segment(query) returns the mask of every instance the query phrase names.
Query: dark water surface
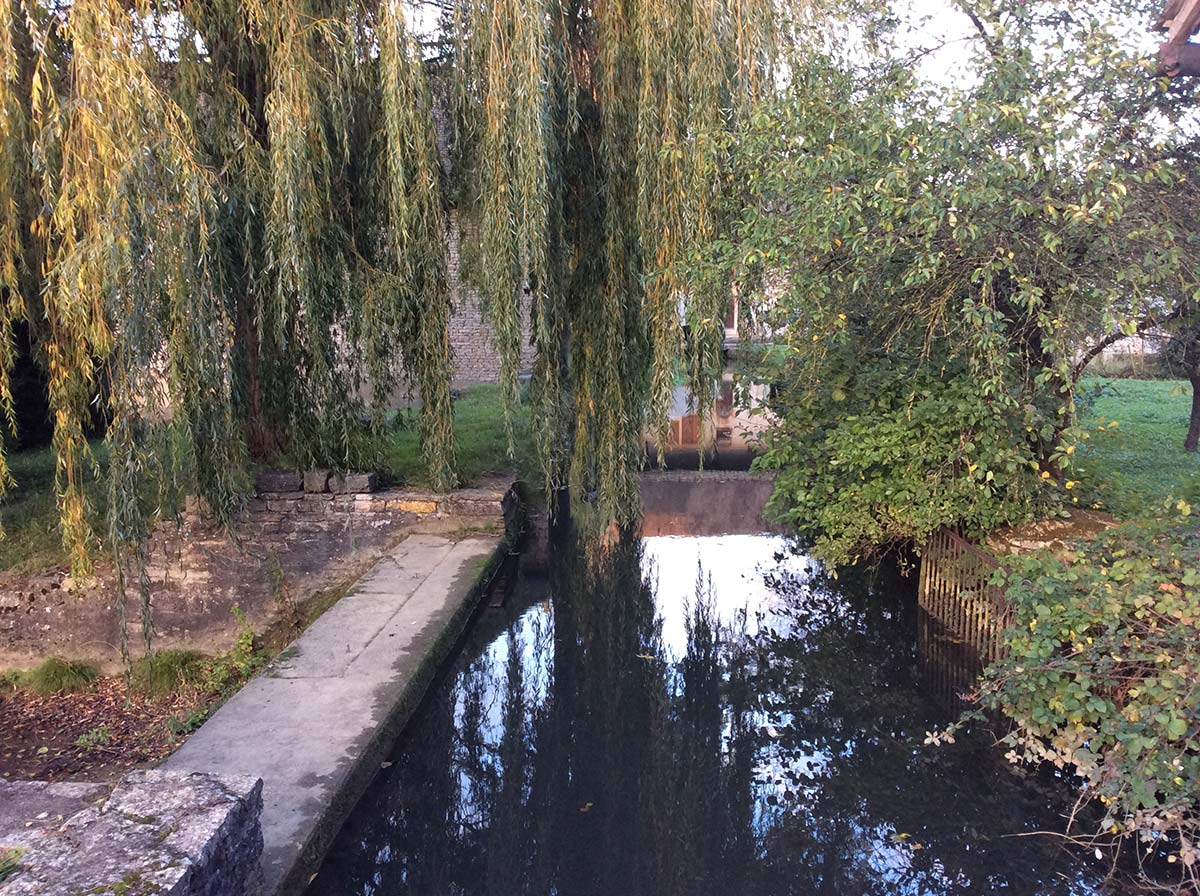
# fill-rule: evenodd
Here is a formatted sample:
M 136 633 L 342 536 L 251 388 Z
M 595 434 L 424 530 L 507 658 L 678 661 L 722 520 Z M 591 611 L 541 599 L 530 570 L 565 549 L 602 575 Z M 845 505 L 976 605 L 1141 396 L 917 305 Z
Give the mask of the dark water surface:
M 774 535 L 649 538 L 620 546 L 593 569 L 571 548 L 560 548 L 547 578 L 523 580 L 506 608 L 484 610 L 450 671 L 436 685 L 332 850 L 309 893 L 434 896 L 442 894 L 596 896 L 786 894 L 1101 894 L 1105 868 L 1049 837 L 1014 836 L 1038 830 L 1061 830 L 1066 786 L 1011 767 L 985 736 L 942 747 L 924 746 L 925 733 L 948 720 L 918 681 L 912 583 L 882 573 L 831 579 Z

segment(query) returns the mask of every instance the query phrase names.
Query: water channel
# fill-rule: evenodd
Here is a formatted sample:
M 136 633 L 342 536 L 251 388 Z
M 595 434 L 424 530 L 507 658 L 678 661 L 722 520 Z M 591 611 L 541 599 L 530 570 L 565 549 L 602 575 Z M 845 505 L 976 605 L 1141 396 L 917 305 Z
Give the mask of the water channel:
M 597 562 L 570 539 L 554 544 L 546 575 L 523 574 L 504 607 L 485 608 L 341 834 L 308 892 L 313 896 L 592 894 L 608 896 L 830 894 L 1105 894 L 1105 865 L 1034 831 L 1061 831 L 1069 790 L 1063 781 L 1009 766 L 987 736 L 961 738 L 954 746 L 925 746 L 925 735 L 950 717 L 921 684 L 913 581 L 888 570 L 852 572 L 835 579 L 743 510 L 757 485 L 748 482 L 705 485 L 667 480 L 646 491 L 648 513 L 643 537 L 626 540 Z

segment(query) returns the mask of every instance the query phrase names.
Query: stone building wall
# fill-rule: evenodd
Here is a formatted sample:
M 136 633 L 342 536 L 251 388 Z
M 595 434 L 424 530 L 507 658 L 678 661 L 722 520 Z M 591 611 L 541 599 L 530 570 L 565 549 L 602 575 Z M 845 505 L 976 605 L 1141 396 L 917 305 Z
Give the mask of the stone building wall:
M 449 329 L 453 366 L 453 384 L 457 389 L 472 385 L 500 382 L 500 359 L 494 338 L 493 329 L 483 309 L 480 295 L 463 281 L 460 248 L 464 240 L 479 240 L 476 228 L 463 223 L 460 215 L 453 210 L 449 216 L 448 251 L 448 268 L 453 306 Z M 526 374 L 532 367 L 534 355 L 530 340 L 529 308 L 527 301 L 522 311 L 522 340 L 523 352 L 521 372 Z
M 456 389 L 478 384 L 499 382 L 500 374 L 499 354 L 496 348 L 493 329 L 484 312 L 480 294 L 463 281 L 461 248 L 465 242 L 477 245 L 480 239 L 479 231 L 453 208 L 448 215 L 447 258 L 453 310 L 449 328 L 453 367 L 453 383 Z M 428 71 L 434 103 L 433 113 L 440 159 L 448 183 L 453 177 L 453 129 L 446 81 L 432 65 Z M 522 373 L 528 372 L 532 368 L 533 351 L 530 345 L 529 307 L 527 303 L 523 310 L 523 354 Z

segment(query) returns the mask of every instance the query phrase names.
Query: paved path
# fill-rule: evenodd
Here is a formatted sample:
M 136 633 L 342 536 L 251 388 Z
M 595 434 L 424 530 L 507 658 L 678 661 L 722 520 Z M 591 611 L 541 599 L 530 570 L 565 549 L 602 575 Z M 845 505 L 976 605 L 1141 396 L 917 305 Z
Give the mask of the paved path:
M 166 763 L 167 770 L 260 776 L 264 780 L 262 825 L 265 843 L 263 863 L 267 895 L 300 893 L 320 863 L 338 829 L 372 779 L 471 614 L 474 584 L 501 541 L 499 536 L 479 536 L 458 540 L 415 534 L 406 539 L 284 653 L 221 708 Z

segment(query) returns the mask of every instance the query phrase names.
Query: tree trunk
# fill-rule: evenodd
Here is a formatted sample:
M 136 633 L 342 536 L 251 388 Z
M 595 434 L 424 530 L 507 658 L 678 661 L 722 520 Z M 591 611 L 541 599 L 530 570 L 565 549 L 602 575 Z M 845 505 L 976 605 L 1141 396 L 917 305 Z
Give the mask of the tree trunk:
M 1193 392 L 1190 424 L 1184 445 L 1185 450 L 1189 452 L 1196 452 L 1200 447 L 1200 371 L 1195 371 L 1189 377 Z
M 246 428 L 247 446 L 252 458 L 259 461 L 270 461 L 277 457 L 284 449 L 284 439 L 281 429 L 271 418 L 265 399 L 260 348 L 260 337 L 247 297 L 243 295 L 238 305 L 237 338 L 239 345 L 239 377 L 243 392 L 243 411 L 246 416 Z

